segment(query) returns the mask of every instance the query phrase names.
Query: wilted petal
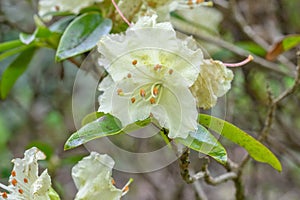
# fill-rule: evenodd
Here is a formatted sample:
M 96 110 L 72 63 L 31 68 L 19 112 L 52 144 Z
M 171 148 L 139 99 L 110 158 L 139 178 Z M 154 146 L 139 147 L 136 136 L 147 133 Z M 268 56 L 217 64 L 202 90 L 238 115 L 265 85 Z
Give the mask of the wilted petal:
M 206 109 L 213 107 L 217 103 L 217 98 L 223 96 L 231 87 L 231 82 L 233 78 L 233 74 L 231 70 L 226 68 L 226 67 L 223 63 L 219 61 L 209 60 L 205 60 L 201 66 L 201 70 L 197 80 L 191 88 L 190 88 L 193 94 L 197 99 L 197 106 Z

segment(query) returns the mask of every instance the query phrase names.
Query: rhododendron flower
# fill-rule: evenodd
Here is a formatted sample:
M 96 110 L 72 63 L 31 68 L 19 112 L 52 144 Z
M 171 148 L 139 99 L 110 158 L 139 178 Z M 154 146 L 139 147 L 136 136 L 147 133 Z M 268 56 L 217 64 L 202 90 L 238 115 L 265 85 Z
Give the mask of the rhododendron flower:
M 100 97 L 100 106 L 99 111 L 112 114 L 120 120 L 123 126 L 145 119 L 152 115 L 159 122 L 160 126 L 169 128 L 169 138 L 180 137 L 185 138 L 190 131 L 194 131 L 197 127 L 197 115 L 196 100 L 189 89 L 197 79 L 203 59 L 202 51 L 197 46 L 194 40 L 190 37 L 183 39 L 177 38 L 176 33 L 170 23 L 156 23 L 156 15 L 149 17 L 143 17 L 133 26 L 128 29 L 125 35 L 110 35 L 102 38 L 98 44 L 98 50 L 103 56 L 98 60 L 106 69 L 110 73 L 100 85 L 99 89 L 104 92 Z
M 98 51 L 102 54 L 98 62 L 105 67 L 109 74 L 100 84 L 99 90 L 104 92 L 99 98 L 100 106 L 98 111 L 111 114 L 119 119 L 124 127 L 139 120 L 144 120 L 150 116 L 156 119 L 161 127 L 169 129 L 169 137 L 173 138 L 177 137 L 186 138 L 190 132 L 197 130 L 197 115 L 198 117 L 197 105 L 198 101 L 198 107 L 209 108 L 215 104 L 216 98 L 222 96 L 229 90 L 231 81 L 233 76 L 231 71 L 224 66 L 221 62 L 216 61 L 204 60 L 202 52 L 197 46 L 196 42 L 190 37 L 186 37 L 183 39 L 178 38 L 170 22 L 156 23 L 156 15 L 139 18 L 138 22 L 129 28 L 124 35 L 109 35 L 102 38 L 98 44 Z
M 1 192 L 0 199 L 7 200 L 50 200 L 49 193 L 51 186 L 51 179 L 46 170 L 38 177 L 38 165 L 37 161 L 45 159 L 45 155 L 40 151 L 34 147 L 24 152 L 24 159 L 17 158 L 13 160 L 14 166 L 9 179 L 10 184 L 7 186 L 0 184 L 0 187 L 8 192 Z
M 76 14 L 78 14 L 80 11 L 82 9 L 92 5 L 96 3 L 99 3 L 103 1 L 104 0 L 40 0 L 39 3 L 39 15 L 43 17 L 45 15 L 52 12 L 70 12 Z M 51 16 L 46 16 L 46 19 L 49 20 L 51 19 Z
M 83 159 L 76 165 L 72 169 L 72 176 L 76 186 L 79 191 L 78 192 L 74 200 L 118 200 L 124 195 L 128 192 L 128 185 L 130 184 L 131 180 L 125 185 L 123 189 L 117 189 L 114 185 L 114 181 L 111 176 L 112 174 L 112 169 L 114 165 L 113 159 L 109 156 L 105 154 L 101 155 L 95 152 L 91 152 L 91 154 Z

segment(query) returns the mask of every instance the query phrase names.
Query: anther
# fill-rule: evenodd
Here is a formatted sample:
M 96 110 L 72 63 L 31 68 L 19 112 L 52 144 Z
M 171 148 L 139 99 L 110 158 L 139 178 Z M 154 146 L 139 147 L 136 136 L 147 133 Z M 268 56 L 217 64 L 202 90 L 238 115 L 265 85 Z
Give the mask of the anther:
M 153 104 L 155 104 L 156 103 L 156 99 L 153 97 L 150 98 L 150 103 Z
M 153 93 L 156 97 L 158 95 L 159 91 L 157 87 L 154 87 L 153 89 Z
M 112 179 L 111 182 L 114 186 L 116 184 L 114 179 Z
M 11 173 L 11 174 L 14 178 L 16 176 L 16 172 L 13 170 Z
M 172 75 L 174 71 L 175 70 L 171 69 L 168 71 L 169 75 Z
M 129 186 L 126 186 L 123 190 L 123 192 L 125 192 L 129 191 Z
M 136 65 L 137 64 L 137 60 L 133 60 L 132 63 L 132 65 Z
M 205 1 L 203 0 L 196 0 L 196 4 L 203 3 Z
M 124 94 L 122 89 L 118 89 L 117 92 L 118 95 L 123 95 Z
M 155 72 L 156 71 L 161 69 L 162 67 L 162 65 L 158 64 L 157 63 L 154 67 Z
M 12 179 L 11 183 L 12 183 L 13 186 L 16 186 L 17 184 L 17 180 L 16 179 Z
M 6 198 L 7 200 L 8 196 L 6 192 L 4 192 L 3 191 L 2 196 L 5 200 Z
M 60 9 L 61 8 L 57 5 L 54 6 L 54 7 L 56 11 L 59 11 Z
M 132 76 L 129 72 L 127 75 L 127 78 L 131 78 Z
M 17 191 L 21 194 L 23 194 L 24 191 L 21 189 L 20 189 Z
M 23 183 L 28 183 L 28 179 L 26 178 L 25 177 L 23 181 L 25 182 Z
M 241 62 L 237 63 L 223 63 L 225 66 L 230 67 L 239 67 L 244 65 L 250 62 L 254 59 L 252 55 L 249 55 L 246 59 Z
M 135 97 L 132 97 L 131 100 L 132 103 L 135 103 L 136 100 Z
M 193 4 L 192 0 L 189 0 L 187 3 L 187 5 L 192 6 Z
M 145 97 L 146 95 L 146 93 L 144 89 L 140 89 L 140 95 L 141 97 Z

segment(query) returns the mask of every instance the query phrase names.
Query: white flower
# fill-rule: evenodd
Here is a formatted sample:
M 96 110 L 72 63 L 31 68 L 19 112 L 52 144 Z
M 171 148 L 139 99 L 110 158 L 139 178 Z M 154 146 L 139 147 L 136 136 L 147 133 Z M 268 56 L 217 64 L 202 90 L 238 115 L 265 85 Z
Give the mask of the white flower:
M 158 121 L 161 126 L 169 129 L 169 138 L 179 137 L 186 138 L 190 131 L 195 131 L 197 127 L 197 114 L 196 101 L 189 89 L 197 79 L 203 59 L 202 51 L 197 46 L 195 42 L 192 38 L 179 39 L 176 34 L 170 23 L 156 23 L 156 15 L 153 16 L 140 18 L 135 25 L 129 28 L 124 35 L 111 35 L 103 37 L 98 44 L 98 50 L 102 56 L 98 62 L 105 67 L 109 74 L 98 88 L 105 93 L 99 96 L 100 106 L 99 111 L 112 114 L 120 120 L 123 126 L 145 119 L 152 115 Z
M 226 67 L 223 63 L 219 61 L 209 60 L 204 60 L 201 66 L 201 70 L 198 78 L 194 84 L 191 88 L 191 90 L 194 96 L 197 97 L 197 106 L 206 109 L 213 107 L 217 101 L 217 97 L 223 96 L 231 87 L 231 82 L 233 78 L 233 74 L 231 70 Z
M 84 8 L 92 5 L 95 3 L 99 3 L 103 1 L 104 0 L 40 0 L 39 3 L 39 15 L 43 17 L 45 15 L 52 12 L 58 12 L 56 11 L 65 12 L 70 12 L 76 14 L 77 14 L 81 11 L 80 10 Z M 51 19 L 51 16 L 47 16 L 46 19 L 49 20 Z
M 132 20 L 136 17 L 140 16 L 151 15 L 155 12 L 158 16 L 158 21 L 164 21 L 169 20 L 170 16 L 169 15 L 170 12 L 177 10 L 182 10 L 186 11 L 187 9 L 190 10 L 193 8 L 196 8 L 204 6 L 212 6 L 212 2 L 206 2 L 199 0 L 121 0 L 118 2 L 118 6 L 124 15 L 124 16 L 130 20 Z M 117 10 L 116 12 L 117 20 L 122 20 L 118 16 Z
M 46 170 L 38 177 L 38 165 L 37 161 L 40 160 L 45 159 L 45 155 L 40 151 L 34 147 L 24 152 L 24 159 L 17 158 L 12 161 L 14 163 L 14 167 L 12 171 L 9 180 L 10 184 L 11 185 L 7 186 L 0 184 L 0 187 L 6 190 L 8 192 L 1 192 L 0 197 L 1 200 L 50 200 L 48 193 L 51 187 L 51 179 Z
M 114 185 L 114 181 L 111 176 L 114 163 L 113 159 L 109 156 L 105 154 L 101 155 L 95 152 L 91 152 L 91 154 L 83 159 L 76 165 L 72 169 L 72 176 L 76 186 L 79 191 L 78 192 L 74 200 L 118 200 L 127 193 L 128 189 L 129 182 L 125 185 L 123 189 L 117 189 Z

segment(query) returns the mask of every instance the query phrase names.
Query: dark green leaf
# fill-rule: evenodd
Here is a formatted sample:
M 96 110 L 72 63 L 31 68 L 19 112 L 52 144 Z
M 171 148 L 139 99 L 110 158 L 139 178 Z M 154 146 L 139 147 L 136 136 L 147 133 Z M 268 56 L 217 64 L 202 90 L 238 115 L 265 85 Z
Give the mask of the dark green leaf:
M 60 61 L 65 59 L 71 57 L 75 56 L 90 50 L 96 45 L 100 38 L 102 36 L 110 32 L 112 27 L 112 23 L 110 19 L 106 19 L 102 18 L 100 14 L 96 12 L 88 13 L 80 16 L 70 23 L 65 32 L 64 32 L 59 44 L 56 56 L 56 60 Z
M 3 52 L 8 50 L 13 49 L 17 47 L 19 47 L 23 45 L 21 41 L 19 40 L 15 40 L 6 42 L 0 44 L 0 52 Z
M 218 118 L 209 115 L 201 114 L 199 116 L 199 120 L 200 124 L 201 124 L 212 130 L 246 149 L 251 157 L 260 162 L 268 163 L 269 164 L 274 168 L 279 171 L 283 170 L 282 169 L 281 163 L 279 161 L 273 153 L 266 147 L 261 143 L 237 127 L 230 123 Z
M 52 24 L 49 28 L 52 32 L 63 33 L 72 20 L 76 17 L 74 16 L 67 16 L 59 20 Z
M 194 150 L 210 156 L 220 163 L 225 164 L 227 160 L 227 154 L 225 149 L 211 133 L 204 127 L 198 124 L 198 128 L 196 132 L 191 132 L 187 138 L 185 139 L 178 138 L 175 140 L 190 148 Z
M 2 99 L 6 98 L 6 97 L 16 81 L 24 72 L 27 68 L 34 54 L 35 49 L 33 48 L 31 48 L 21 53 L 6 69 L 3 73 L 2 75 L 1 82 L 1 97 Z

